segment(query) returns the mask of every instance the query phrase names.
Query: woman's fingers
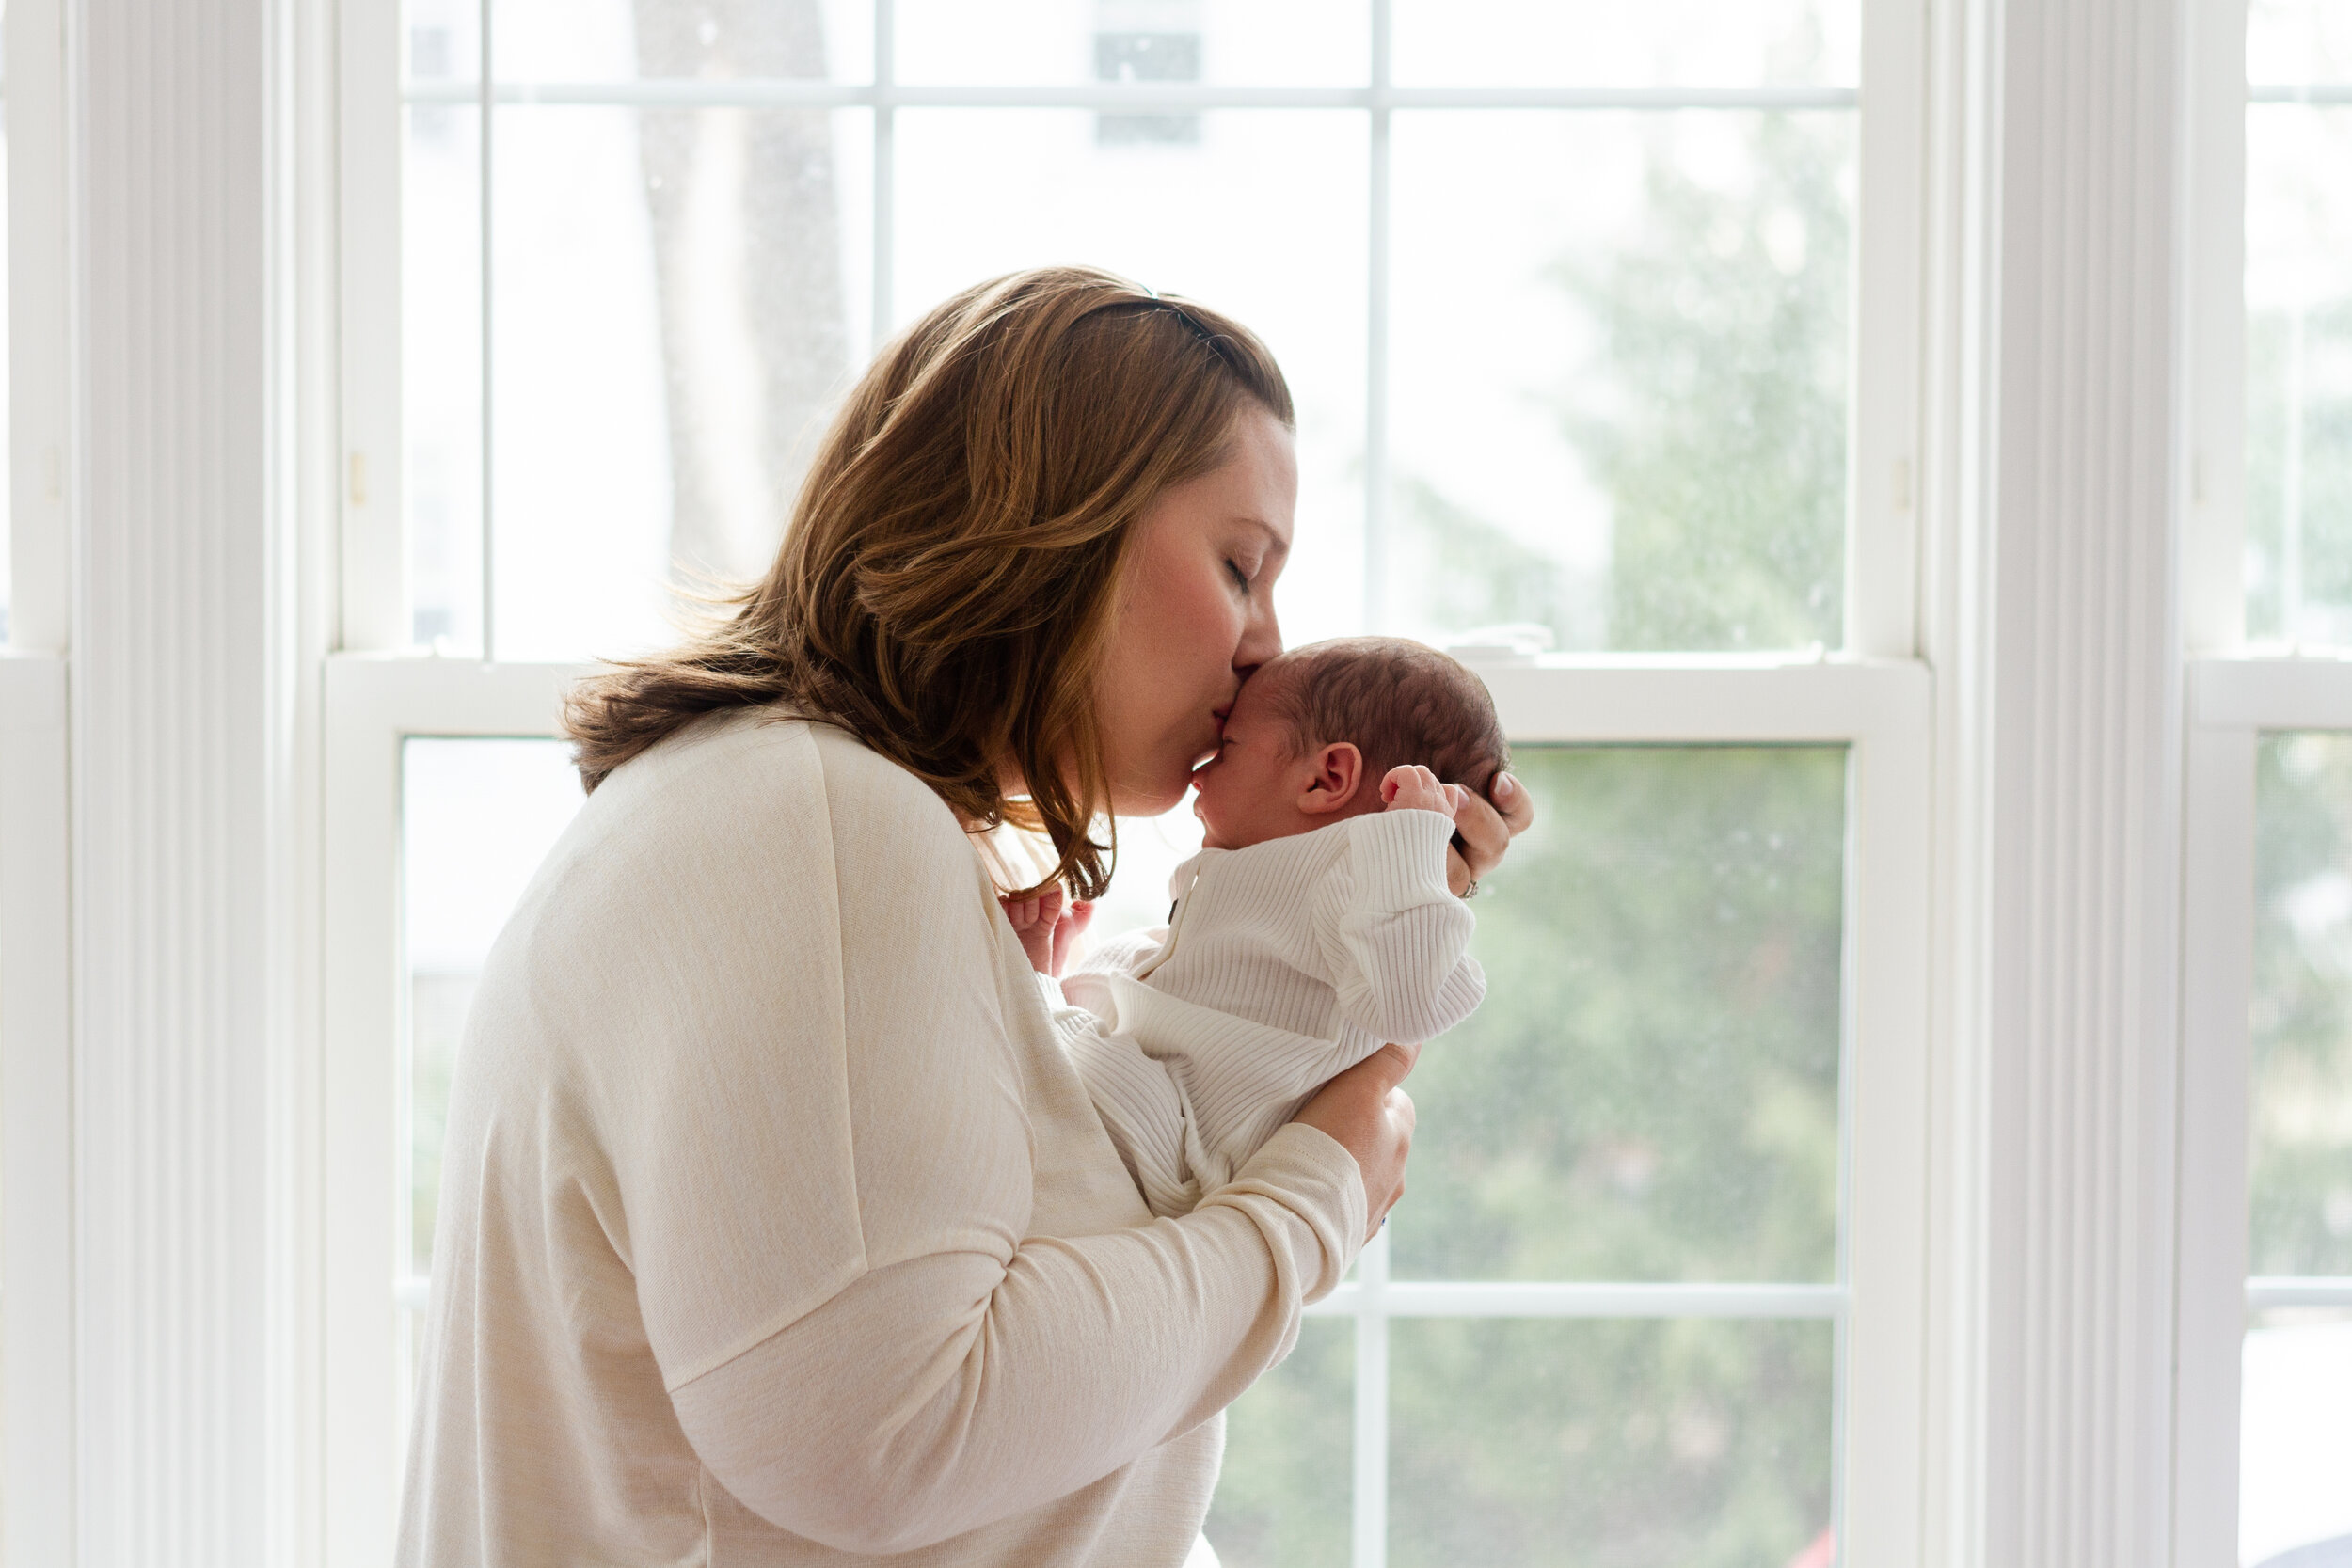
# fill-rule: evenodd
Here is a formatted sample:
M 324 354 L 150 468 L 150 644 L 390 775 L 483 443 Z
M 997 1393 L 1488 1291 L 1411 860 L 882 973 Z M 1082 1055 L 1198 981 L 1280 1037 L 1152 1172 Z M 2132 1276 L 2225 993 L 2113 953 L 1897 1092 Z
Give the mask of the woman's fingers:
M 1506 772 L 1496 775 L 1489 789 L 1489 798 L 1503 817 L 1513 837 L 1523 832 L 1534 821 L 1535 811 L 1532 795 L 1515 775 Z
M 1498 774 L 1486 799 L 1471 798 L 1455 816 L 1456 833 L 1462 847 L 1449 856 L 1449 883 L 1457 895 L 1467 894 L 1471 883 L 1492 872 L 1507 852 L 1511 839 L 1533 823 L 1534 813 L 1532 796 L 1512 775 Z

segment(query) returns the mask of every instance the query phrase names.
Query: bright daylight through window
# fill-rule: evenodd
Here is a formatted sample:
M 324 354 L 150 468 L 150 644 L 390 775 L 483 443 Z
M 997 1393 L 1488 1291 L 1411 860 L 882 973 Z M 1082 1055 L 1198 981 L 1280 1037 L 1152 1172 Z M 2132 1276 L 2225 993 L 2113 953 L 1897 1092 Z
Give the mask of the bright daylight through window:
M 406 538 L 403 622 L 417 647 L 469 660 L 580 662 L 662 642 L 678 590 L 755 576 L 771 555 L 816 432 L 880 338 L 973 280 L 1045 261 L 1090 261 L 1231 311 L 1266 335 L 1298 397 L 1299 543 L 1278 596 L 1292 643 L 1370 627 L 1478 644 L 1533 679 L 1535 651 L 1832 653 L 1847 642 L 1862 0 L 1554 4 L 1545 0 L 406 0 L 403 30 L 398 485 Z M 1291 1356 L 1237 1404 L 1209 1537 L 1231 1564 L 1519 1564 L 1580 1547 L 1625 1566 L 1831 1561 L 1845 1334 L 1845 1124 L 1854 837 L 1849 747 L 1808 733 L 1783 744 L 1562 745 L 1503 704 L 1541 816 L 1476 906 L 1488 1003 L 1422 1060 L 1412 1197 Z M 406 1061 L 401 1252 L 404 1305 L 423 1305 L 445 1085 L 473 975 L 522 883 L 580 799 L 557 741 L 411 738 L 403 750 Z M 1184 813 L 1125 826 L 1105 928 L 1163 919 L 1168 872 L 1200 839 Z

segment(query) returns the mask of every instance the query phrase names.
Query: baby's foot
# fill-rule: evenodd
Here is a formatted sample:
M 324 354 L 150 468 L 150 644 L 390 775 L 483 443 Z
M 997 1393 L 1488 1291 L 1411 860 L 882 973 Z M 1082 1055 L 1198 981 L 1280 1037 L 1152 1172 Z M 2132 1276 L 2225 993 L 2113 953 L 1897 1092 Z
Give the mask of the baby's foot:
M 999 899 L 1033 968 L 1042 974 L 1055 974 L 1055 933 L 1063 917 L 1064 894 L 1057 887 L 1024 899 L 1005 898 Z

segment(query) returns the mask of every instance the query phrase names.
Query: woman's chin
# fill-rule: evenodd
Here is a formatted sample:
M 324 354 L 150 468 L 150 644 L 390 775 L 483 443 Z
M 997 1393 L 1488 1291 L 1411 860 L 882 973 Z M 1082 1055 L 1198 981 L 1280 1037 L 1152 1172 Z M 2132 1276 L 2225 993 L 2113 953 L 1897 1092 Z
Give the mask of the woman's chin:
M 1163 781 L 1148 784 L 1133 784 L 1113 791 L 1113 812 L 1121 817 L 1157 817 L 1176 809 L 1184 800 L 1190 787 L 1189 772 L 1172 784 Z

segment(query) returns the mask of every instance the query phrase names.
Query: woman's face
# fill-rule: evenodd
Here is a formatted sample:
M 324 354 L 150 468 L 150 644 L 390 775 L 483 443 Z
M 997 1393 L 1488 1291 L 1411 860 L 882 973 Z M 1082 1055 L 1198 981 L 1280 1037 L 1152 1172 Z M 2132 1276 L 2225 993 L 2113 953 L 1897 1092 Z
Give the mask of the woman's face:
M 1113 810 L 1123 816 L 1159 815 L 1182 801 L 1193 767 L 1215 753 L 1225 720 L 1248 673 L 1281 651 L 1271 593 L 1293 543 L 1296 489 L 1294 436 L 1272 414 L 1254 408 L 1237 420 L 1232 454 L 1223 467 L 1168 491 L 1138 522 L 1121 603 L 1095 691 Z

